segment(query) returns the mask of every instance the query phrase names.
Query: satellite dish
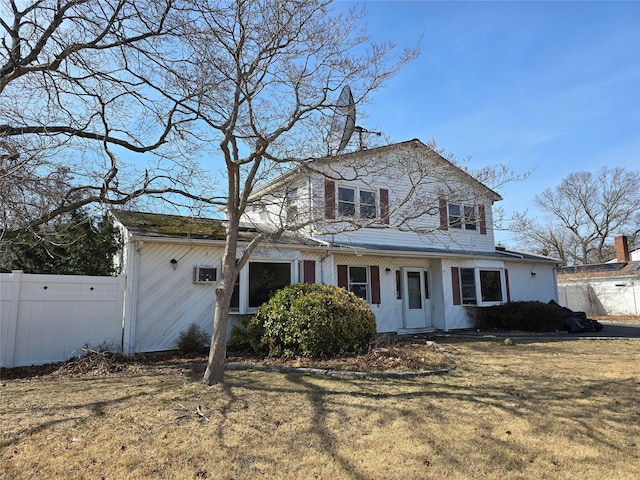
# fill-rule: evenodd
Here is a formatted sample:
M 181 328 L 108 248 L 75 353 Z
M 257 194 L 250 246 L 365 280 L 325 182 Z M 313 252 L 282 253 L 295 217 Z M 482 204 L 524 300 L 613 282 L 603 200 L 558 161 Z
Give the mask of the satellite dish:
M 337 154 L 345 148 L 354 132 L 356 119 L 356 113 L 354 100 L 349 86 L 345 85 L 338 98 L 331 125 L 329 137 L 331 146 L 338 144 L 337 148 L 335 152 Z

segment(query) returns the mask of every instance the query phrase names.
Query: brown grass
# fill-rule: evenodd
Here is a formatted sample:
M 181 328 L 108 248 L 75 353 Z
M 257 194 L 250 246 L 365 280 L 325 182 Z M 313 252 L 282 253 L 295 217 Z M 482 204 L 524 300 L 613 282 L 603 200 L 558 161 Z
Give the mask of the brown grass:
M 590 318 L 603 322 L 608 323 L 616 323 L 634 325 L 640 325 L 640 316 L 634 315 L 603 315 L 599 316 L 589 315 L 589 319 Z
M 1 381 L 0 478 L 213 478 L 217 479 L 286 478 L 350 479 L 465 478 L 556 479 L 595 478 L 640 479 L 640 341 L 574 340 L 543 343 L 517 343 L 509 347 L 498 341 L 454 341 L 443 345 L 456 357 L 459 366 L 452 374 L 408 379 L 355 379 L 248 371 L 227 373 L 225 386 L 207 387 L 201 384 L 201 366 L 144 366 L 98 376 L 49 376 Z

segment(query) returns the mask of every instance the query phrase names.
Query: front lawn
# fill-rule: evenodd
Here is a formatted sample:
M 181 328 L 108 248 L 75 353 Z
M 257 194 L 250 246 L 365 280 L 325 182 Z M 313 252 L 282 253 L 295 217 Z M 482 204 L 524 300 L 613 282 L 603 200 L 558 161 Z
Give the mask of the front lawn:
M 181 367 L 143 366 L 117 373 L 58 375 L 1 380 L 0 390 L 0 478 L 142 478 L 211 479 L 292 478 L 344 479 L 471 478 L 569 479 L 582 478 L 640 478 L 640 341 L 578 340 L 507 344 L 497 341 L 456 341 L 442 343 L 457 360 L 457 368 L 450 374 L 406 379 L 356 379 L 251 371 L 228 371 L 225 386 L 207 387 L 201 383 L 201 366 L 185 364 Z

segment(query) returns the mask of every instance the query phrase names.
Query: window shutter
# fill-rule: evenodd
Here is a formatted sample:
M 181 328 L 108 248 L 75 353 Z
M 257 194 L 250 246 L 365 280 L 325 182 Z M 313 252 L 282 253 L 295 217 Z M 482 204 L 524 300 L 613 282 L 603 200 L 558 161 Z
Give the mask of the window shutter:
M 348 290 L 348 269 L 347 265 L 339 265 L 337 266 L 338 270 L 338 286 L 347 290 Z
M 479 213 L 480 233 L 486 236 L 487 232 L 485 205 L 480 205 L 478 207 Z
M 389 225 L 390 221 L 389 204 L 389 193 L 388 189 L 380 189 L 380 215 L 382 223 Z
M 370 266 L 371 286 L 371 303 L 373 304 L 380 305 L 381 301 L 380 286 L 379 266 Z
M 440 229 L 444 230 L 448 230 L 448 221 L 447 202 L 445 198 L 440 198 L 439 201 L 440 228 Z
M 315 283 L 315 260 L 303 260 L 303 279 L 304 283 Z
M 451 267 L 452 284 L 453 300 L 453 305 L 461 305 L 461 293 L 460 288 L 459 271 L 459 267 Z
M 335 182 L 327 179 L 325 181 L 325 218 L 330 219 L 335 219 Z
M 508 273 L 508 269 L 505 269 L 504 273 L 505 273 L 506 294 L 507 298 L 507 302 L 511 302 L 510 292 L 509 277 Z

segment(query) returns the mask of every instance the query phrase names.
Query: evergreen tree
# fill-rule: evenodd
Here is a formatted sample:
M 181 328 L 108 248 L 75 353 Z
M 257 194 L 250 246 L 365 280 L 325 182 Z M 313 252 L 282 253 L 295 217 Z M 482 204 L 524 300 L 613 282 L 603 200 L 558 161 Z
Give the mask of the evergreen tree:
M 27 273 L 47 274 L 108 275 L 118 275 L 119 266 L 114 261 L 122 245 L 121 234 L 106 214 L 95 218 L 85 211 L 79 210 L 43 226 L 33 233 L 24 233 L 2 243 L 2 268 L 8 270 L 21 270 Z

